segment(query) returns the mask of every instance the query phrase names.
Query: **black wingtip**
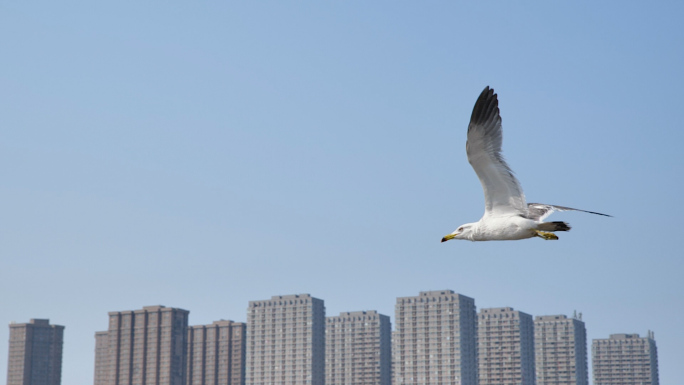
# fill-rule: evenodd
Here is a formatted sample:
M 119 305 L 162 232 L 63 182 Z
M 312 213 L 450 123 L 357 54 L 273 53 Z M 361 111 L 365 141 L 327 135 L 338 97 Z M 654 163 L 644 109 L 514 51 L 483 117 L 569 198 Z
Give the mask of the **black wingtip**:
M 571 226 L 568 223 L 560 221 L 553 221 L 555 222 L 551 222 L 554 226 L 555 224 L 555 230 L 552 231 L 569 231 L 571 230 Z
M 583 212 L 591 214 L 603 216 L 608 217 L 613 217 L 612 215 L 596 212 L 586 210 L 582 210 L 574 209 L 574 210 Z
M 475 104 L 471 117 L 471 124 L 481 124 L 499 115 L 498 102 L 497 95 L 491 87 L 487 86 L 485 88 L 479 96 Z

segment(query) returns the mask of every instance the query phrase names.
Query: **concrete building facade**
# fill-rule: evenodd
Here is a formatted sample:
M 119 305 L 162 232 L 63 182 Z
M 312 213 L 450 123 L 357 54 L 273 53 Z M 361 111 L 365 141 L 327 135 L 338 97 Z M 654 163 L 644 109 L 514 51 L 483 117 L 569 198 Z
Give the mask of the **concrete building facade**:
M 491 385 L 512 384 L 535 385 L 534 326 L 532 316 L 523 312 L 517 311 L 510 307 L 481 309 L 478 315 L 478 348 L 480 385 Z
M 390 318 L 375 311 L 340 312 L 340 316 L 326 317 L 325 374 L 325 385 L 391 385 L 391 327 Z
M 537 385 L 588 385 L 588 372 L 586 330 L 584 322 L 578 317 L 569 318 L 564 315 L 535 316 L 534 325 L 535 357 L 536 381 Z
M 140 310 L 113 312 L 109 312 L 109 328 L 107 332 L 96 332 L 96 349 L 95 378 L 96 384 L 119 385 L 185 385 L 187 364 L 187 335 L 189 310 L 159 306 L 147 306 Z
M 421 291 L 418 296 L 397 298 L 395 309 L 395 330 L 393 334 L 393 381 L 394 385 L 407 384 L 451 384 L 474 385 L 478 383 L 477 353 L 477 320 L 474 299 L 458 294 L 451 290 Z
M 61 373 L 64 326 L 56 325 L 50 325 L 48 319 L 31 319 L 29 323 L 18 324 L 14 323 L 9 325 L 10 329 L 8 363 L 7 385 L 61 385 Z
M 104 331 L 95 333 L 95 362 L 94 381 L 94 385 L 107 385 L 109 376 L 108 372 L 109 368 L 107 359 L 109 356 L 109 345 L 108 332 Z
M 323 385 L 325 380 L 325 309 L 323 300 L 315 298 L 308 294 L 273 296 L 270 300 L 250 301 L 247 311 L 247 362 L 246 385 Z
M 220 320 L 208 325 L 192 326 L 188 328 L 188 354 L 187 385 L 245 385 L 246 335 L 246 324 L 227 320 Z
M 637 334 L 613 334 L 607 339 L 594 339 L 592 345 L 593 385 L 659 385 L 657 349 L 653 332 L 649 332 L 647 337 L 641 337 Z

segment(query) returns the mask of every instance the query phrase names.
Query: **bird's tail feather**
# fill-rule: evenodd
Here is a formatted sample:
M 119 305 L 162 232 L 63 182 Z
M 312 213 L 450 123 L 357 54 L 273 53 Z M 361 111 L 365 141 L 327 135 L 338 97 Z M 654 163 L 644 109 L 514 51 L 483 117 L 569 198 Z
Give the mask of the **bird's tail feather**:
M 541 223 L 537 226 L 537 230 L 550 232 L 561 231 L 569 231 L 571 228 L 569 224 L 565 222 L 559 221 L 556 221 L 552 222 L 545 222 Z

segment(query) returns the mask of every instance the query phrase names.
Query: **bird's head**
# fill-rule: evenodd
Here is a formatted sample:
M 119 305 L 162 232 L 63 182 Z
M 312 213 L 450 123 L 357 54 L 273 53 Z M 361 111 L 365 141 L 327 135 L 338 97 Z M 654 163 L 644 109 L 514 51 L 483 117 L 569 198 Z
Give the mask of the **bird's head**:
M 445 242 L 452 239 L 461 239 L 472 240 L 474 225 L 474 223 L 462 224 L 458 229 L 442 238 L 441 242 Z

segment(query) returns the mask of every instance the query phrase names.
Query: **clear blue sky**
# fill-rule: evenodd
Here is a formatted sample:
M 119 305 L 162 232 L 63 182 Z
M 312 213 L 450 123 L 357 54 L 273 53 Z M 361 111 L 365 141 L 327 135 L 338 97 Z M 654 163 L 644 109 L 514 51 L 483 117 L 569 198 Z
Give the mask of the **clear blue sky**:
M 107 312 L 161 304 L 190 310 L 191 325 L 222 319 L 245 321 L 248 302 L 282 294 L 307 293 L 325 300 L 328 315 L 357 310 L 375 310 L 393 317 L 395 298 L 445 288 L 475 298 L 478 308 L 508 306 L 535 315 L 583 313 L 589 341 L 616 333 L 656 333 L 662 384 L 680 383 L 684 349 L 684 270 L 681 196 L 684 186 L 682 111 L 684 80 L 682 2 L 488 2 L 268 2 L 1 2 L 0 11 L 0 376 L 6 376 L 8 324 L 41 317 L 65 326 L 63 384 L 92 384 L 95 332 L 107 329 Z M 482 190 L 465 157 L 466 128 L 475 99 L 487 84 L 499 94 L 504 131 L 504 153 L 520 179 L 529 201 L 564 205 L 613 214 L 614 219 L 566 211 L 550 218 L 570 222 L 574 229 L 555 242 L 536 239 L 514 242 L 438 242 L 460 224 L 478 220 L 483 212 Z

